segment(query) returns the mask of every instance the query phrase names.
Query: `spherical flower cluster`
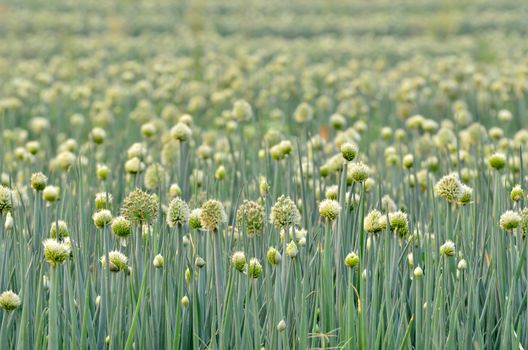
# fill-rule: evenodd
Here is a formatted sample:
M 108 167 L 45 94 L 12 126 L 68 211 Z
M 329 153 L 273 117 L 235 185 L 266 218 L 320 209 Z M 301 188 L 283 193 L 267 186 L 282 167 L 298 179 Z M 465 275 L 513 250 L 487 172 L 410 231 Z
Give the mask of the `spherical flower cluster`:
M 518 227 L 521 222 L 521 216 L 516 212 L 510 210 L 505 212 L 501 215 L 499 223 L 500 223 L 500 227 L 504 230 L 509 231 L 514 229 Z
M 115 272 L 126 271 L 128 270 L 128 258 L 122 253 L 118 251 L 112 251 L 108 253 L 109 264 L 107 264 L 106 259 L 106 254 L 101 256 L 100 260 L 103 268 L 106 269 L 108 265 L 111 272 Z
M 145 172 L 144 177 L 144 184 L 147 189 L 152 190 L 157 188 L 163 183 L 165 175 L 165 171 L 162 165 L 157 163 L 155 163 L 148 166 Z
M 65 243 L 61 243 L 55 239 L 47 239 L 43 242 L 44 250 L 44 255 L 45 259 L 50 265 L 54 267 L 58 264 L 63 264 L 70 253 L 70 247 Z
M 172 200 L 169 205 L 167 212 L 167 216 L 166 220 L 168 225 L 171 227 L 182 226 L 188 223 L 190 214 L 188 205 L 185 201 L 178 197 Z
M 456 252 L 455 249 L 455 245 L 453 241 L 449 240 L 448 239 L 440 248 L 440 253 L 442 256 L 446 256 L 449 257 L 454 256 Z
M 293 201 L 288 197 L 283 195 L 278 198 L 276 202 L 271 209 L 270 220 L 273 225 L 278 228 L 282 228 L 289 227 L 299 224 L 301 217 L 300 213 L 297 207 Z
M 355 252 L 351 252 L 345 257 L 344 261 L 346 266 L 350 268 L 352 268 L 358 266 L 359 262 L 359 257 Z
M 358 163 L 350 163 L 348 171 L 349 171 L 349 175 L 352 181 L 355 182 L 361 183 L 366 181 L 370 174 L 370 170 L 368 166 L 365 164 L 361 162 L 356 162 Z
M 201 219 L 201 210 L 200 208 L 196 208 L 191 211 L 189 215 L 189 221 L 188 219 L 189 225 L 189 227 L 193 229 L 198 229 L 202 228 Z
M 158 254 L 154 257 L 153 262 L 153 266 L 156 268 L 162 268 L 164 265 L 164 259 L 162 255 L 160 254 Z
M 6 187 L 0 185 L 0 216 L 3 215 L 12 210 L 13 206 L 13 194 L 12 190 Z
M 112 215 L 109 209 L 103 209 L 93 214 L 93 220 L 96 227 L 100 229 L 104 228 L 104 227 L 109 225 L 112 221 Z
M 256 202 L 248 200 L 244 200 L 240 206 L 237 211 L 236 218 L 239 229 L 245 229 L 245 232 L 250 236 L 261 232 L 264 226 L 265 212 L 263 206 Z
M 299 104 L 295 110 L 294 113 L 294 120 L 299 123 L 301 123 L 309 121 L 313 119 L 313 110 L 311 106 L 307 103 L 303 102 L 304 103 Z
M 95 206 L 97 210 L 105 209 L 109 209 L 110 208 L 112 203 L 113 197 L 110 193 L 106 192 L 101 192 L 96 194 L 95 199 Z
M 415 268 L 413 272 L 414 277 L 417 279 L 421 278 L 423 275 L 423 269 L 419 266 Z
M 56 186 L 47 185 L 44 189 L 42 193 L 43 199 L 48 202 L 51 203 L 56 202 L 60 197 L 60 188 Z
M 181 142 L 185 142 L 189 140 L 192 136 L 192 131 L 190 127 L 186 124 L 182 122 L 178 122 L 170 131 L 172 138 Z
M 296 243 L 295 245 L 295 241 L 291 240 L 286 247 L 286 255 L 291 258 L 295 258 L 298 254 L 298 251 L 299 253 Z
M 21 305 L 21 300 L 19 296 L 15 293 L 10 290 L 8 290 L 0 294 L 0 307 L 7 311 L 11 311 L 17 308 Z
M 130 221 L 125 218 L 122 216 L 118 216 L 112 220 L 111 229 L 113 234 L 120 238 L 125 238 L 129 236 L 131 232 L 131 226 Z
M 382 230 L 382 225 L 380 224 L 380 220 L 383 214 L 379 211 L 375 209 L 373 210 L 372 210 L 365 216 L 364 221 L 364 230 L 369 233 L 376 233 Z
M 253 116 L 253 111 L 250 104 L 244 100 L 237 100 L 233 105 L 232 114 L 234 118 L 240 122 L 249 121 Z
M 231 262 L 233 266 L 237 270 L 241 273 L 244 269 L 246 264 L 246 260 L 244 252 L 240 251 L 234 252 L 231 258 Z
M 403 212 L 399 211 L 395 212 L 389 213 L 389 222 L 390 228 L 392 232 L 396 232 L 401 236 L 405 236 L 408 232 L 408 221 L 407 214 Z
M 512 201 L 518 202 L 519 201 L 523 198 L 524 194 L 524 192 L 521 186 L 520 185 L 516 185 L 511 191 L 511 192 L 510 196 Z
M 31 186 L 35 191 L 42 191 L 46 187 L 48 178 L 42 173 L 41 172 L 37 172 L 32 175 L 30 180 Z
M 506 158 L 504 154 L 500 153 L 495 153 L 489 157 L 488 160 L 488 165 L 492 168 L 496 170 L 500 170 L 505 167 L 506 163 Z
M 345 142 L 345 143 L 341 145 L 340 150 L 343 157 L 346 161 L 350 161 L 354 160 L 357 155 L 358 150 L 357 146 L 353 143 L 349 142 Z
M 465 205 L 471 203 L 473 199 L 473 189 L 470 187 L 462 183 L 461 188 L 461 192 L 457 203 L 461 205 Z
M 267 252 L 267 259 L 270 265 L 276 265 L 280 263 L 282 258 L 280 253 L 274 247 L 270 247 Z
M 326 219 L 327 221 L 331 222 L 337 219 L 341 210 L 341 206 L 339 204 L 336 200 L 325 199 L 320 203 L 319 208 L 319 212 L 322 218 Z
M 463 188 L 461 183 L 458 177 L 454 172 L 441 178 L 436 184 L 434 190 L 436 195 L 445 199 L 450 203 L 457 203 L 462 193 Z
M 135 189 L 124 199 L 121 211 L 122 216 L 124 217 L 132 223 L 136 224 L 141 223 L 152 223 L 157 218 L 158 212 L 158 200 L 155 196 L 140 189 Z
M 200 219 L 202 227 L 209 231 L 213 231 L 217 229 L 219 225 L 227 221 L 227 216 L 224 209 L 222 203 L 217 200 L 208 200 L 203 204 L 201 208 Z
M 259 278 L 262 274 L 262 266 L 257 258 L 251 258 L 248 265 L 247 270 L 247 274 L 249 278 L 255 279 Z
M 50 230 L 50 237 L 54 239 L 63 239 L 64 237 L 68 237 L 69 235 L 68 227 L 66 222 L 62 220 L 58 220 L 57 222 L 52 222 Z M 58 230 L 58 234 L 57 236 L 57 232 Z

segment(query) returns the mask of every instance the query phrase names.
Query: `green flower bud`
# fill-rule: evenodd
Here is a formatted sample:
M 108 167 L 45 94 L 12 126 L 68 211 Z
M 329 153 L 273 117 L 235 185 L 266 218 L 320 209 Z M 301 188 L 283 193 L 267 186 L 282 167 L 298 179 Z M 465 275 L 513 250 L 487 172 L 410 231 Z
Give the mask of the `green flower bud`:
M 352 143 L 348 142 L 347 142 L 343 144 L 342 144 L 340 148 L 341 153 L 343 157 L 346 161 L 351 161 L 355 159 L 357 155 L 358 149 L 356 145 Z
M 129 221 L 123 217 L 121 216 L 120 216 L 113 219 L 111 227 L 112 233 L 116 235 L 117 237 L 121 238 L 125 238 L 129 236 L 131 232 L 131 225 Z
M 236 251 L 232 256 L 231 260 L 232 264 L 235 268 L 237 270 L 241 273 L 244 269 L 246 264 L 246 260 L 244 252 L 240 251 Z
M 48 178 L 43 174 L 43 173 L 39 172 L 38 173 L 34 173 L 31 177 L 31 187 L 36 191 L 42 191 L 46 187 Z
M 455 245 L 453 241 L 447 240 L 440 248 L 440 254 L 444 256 L 449 257 L 454 256 L 456 252 L 455 249 Z
M 105 227 L 106 226 L 110 225 L 112 221 L 112 215 L 109 209 L 103 209 L 93 214 L 93 220 L 96 227 L 100 229 Z
M 54 239 L 62 239 L 69 236 L 69 233 L 68 228 L 66 222 L 62 221 L 63 220 L 59 220 L 56 222 L 52 222 L 50 230 L 50 237 Z M 58 237 L 57 234 L 57 227 L 58 229 Z
M 47 185 L 44 189 L 42 193 L 43 197 L 44 200 L 51 203 L 56 202 L 60 197 L 60 188 L 56 186 Z
M 280 263 L 281 261 L 281 255 L 274 247 L 270 247 L 267 252 L 267 258 L 268 262 L 272 265 L 276 265 Z
M 298 250 L 297 246 L 294 241 L 290 241 L 286 247 L 286 255 L 287 255 L 291 258 L 295 258 L 298 254 L 299 251 Z
M 61 264 L 65 262 L 66 258 L 70 255 L 70 251 L 69 247 L 65 244 L 58 241 L 54 239 L 47 239 L 43 242 L 44 250 L 44 255 L 45 259 L 50 265 L 54 267 L 58 264 Z
M 259 278 L 262 274 L 262 266 L 257 258 L 251 258 L 248 267 L 247 271 L 248 277 L 255 279 Z
M 352 268 L 358 266 L 359 262 L 359 258 L 357 254 L 355 252 L 351 252 L 346 256 L 344 261 L 346 266 Z
M 156 268 L 162 268 L 164 265 L 164 259 L 162 255 L 158 254 L 154 257 L 153 262 L 153 266 Z

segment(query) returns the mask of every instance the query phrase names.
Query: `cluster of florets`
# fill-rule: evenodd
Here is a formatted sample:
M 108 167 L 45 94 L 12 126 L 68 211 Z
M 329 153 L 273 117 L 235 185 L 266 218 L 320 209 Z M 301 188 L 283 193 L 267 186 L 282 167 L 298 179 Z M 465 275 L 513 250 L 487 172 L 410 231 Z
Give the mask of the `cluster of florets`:
M 239 229 L 245 228 L 245 232 L 250 236 L 261 232 L 264 226 L 265 216 L 265 212 L 263 206 L 257 202 L 248 200 L 244 200 L 240 206 L 237 211 L 236 218 Z
M 202 205 L 200 213 L 200 221 L 202 227 L 209 231 L 215 231 L 219 225 L 227 221 L 227 216 L 224 207 L 220 201 L 216 200 L 208 200 Z
M 140 189 L 135 189 L 124 199 L 121 211 L 122 216 L 132 223 L 152 223 L 157 218 L 158 212 L 158 201 L 155 195 L 147 193 Z
M 171 227 L 182 226 L 188 223 L 189 219 L 190 211 L 189 213 L 189 208 L 186 202 L 181 199 L 182 198 L 177 197 L 172 200 L 169 204 L 167 212 L 167 216 L 166 220 L 168 225 Z
M 277 200 L 273 207 L 271 209 L 270 220 L 273 225 L 278 228 L 282 228 L 289 227 L 299 224 L 301 217 L 300 213 L 297 207 L 290 197 L 282 195 Z

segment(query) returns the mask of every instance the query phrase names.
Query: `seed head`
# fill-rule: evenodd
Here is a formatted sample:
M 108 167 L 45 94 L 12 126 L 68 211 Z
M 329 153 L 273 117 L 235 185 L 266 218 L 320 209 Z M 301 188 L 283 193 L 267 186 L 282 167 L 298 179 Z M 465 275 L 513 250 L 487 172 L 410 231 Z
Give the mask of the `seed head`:
M 344 262 L 347 267 L 352 268 L 358 266 L 359 262 L 359 258 L 357 254 L 354 252 L 350 252 L 345 258 Z
M 155 163 L 148 166 L 145 172 L 144 176 L 144 180 L 145 188 L 152 190 L 157 188 L 163 183 L 165 175 L 165 171 L 162 165 L 157 163 Z
M 171 130 L 170 133 L 173 139 L 177 140 L 181 142 L 185 142 L 189 140 L 192 136 L 192 131 L 190 127 L 186 124 L 182 122 L 178 122 Z
M 62 239 L 69 236 L 69 233 L 67 225 L 65 221 L 59 220 L 56 222 L 52 222 L 50 230 L 50 237 L 54 239 Z M 57 234 L 57 227 L 58 229 L 58 237 Z
M 63 264 L 70 253 L 70 249 L 65 243 L 61 243 L 54 239 L 47 239 L 43 242 L 44 250 L 44 255 L 45 259 L 50 265 L 54 267 L 58 264 Z
M 521 222 L 521 216 L 517 213 L 513 211 L 510 210 L 505 212 L 501 215 L 499 223 L 500 223 L 500 227 L 504 230 L 509 231 L 514 229 L 518 227 Z
M 405 236 L 408 232 L 408 221 L 407 214 L 403 212 L 399 211 L 395 212 L 389 213 L 389 222 L 391 231 L 399 233 L 400 236 Z
M 298 250 L 297 246 L 293 240 L 286 246 L 286 255 L 290 257 L 291 258 L 295 258 L 298 254 L 299 251 Z
M 157 197 L 140 189 L 135 189 L 124 199 L 121 211 L 122 216 L 124 217 L 132 223 L 136 224 L 141 223 L 151 224 L 157 217 L 158 213 L 158 202 Z
M 345 143 L 341 145 L 340 150 L 343 157 L 346 161 L 351 161 L 355 159 L 357 155 L 358 149 L 356 145 L 350 142 L 345 142 Z
M 104 227 L 109 225 L 112 221 L 112 215 L 109 209 L 103 209 L 93 214 L 93 220 L 96 227 L 100 229 L 104 228 Z
M 200 208 L 196 208 L 191 211 L 189 215 L 189 227 L 193 229 L 198 229 L 202 228 L 201 219 L 201 210 Z
M 370 173 L 370 170 L 368 166 L 361 162 L 356 162 L 358 163 L 351 163 L 349 166 L 349 175 L 352 181 L 361 183 L 365 181 L 369 177 Z
M 213 231 L 217 229 L 219 225 L 227 221 L 227 216 L 224 209 L 222 203 L 217 200 L 207 200 L 201 207 L 200 219 L 202 227 L 209 231 Z
M 101 192 L 96 194 L 95 199 L 95 206 L 97 210 L 105 209 L 109 209 L 110 208 L 112 203 L 113 197 L 110 193 L 106 192 Z
M 289 197 L 282 195 L 277 200 L 277 201 L 271 209 L 270 220 L 273 225 L 278 228 L 284 228 L 299 224 L 301 217 L 300 213 L 294 202 Z
M 7 311 L 11 311 L 17 308 L 21 305 L 21 300 L 19 296 L 15 293 L 10 290 L 8 290 L 0 294 L 0 307 Z
M 44 200 L 50 203 L 56 202 L 60 197 L 60 188 L 56 186 L 47 185 L 44 189 L 42 193 L 43 197 Z
M 0 185 L 0 216 L 6 214 L 12 210 L 13 206 L 13 191 L 7 187 Z
M 158 254 L 154 257 L 153 262 L 153 266 L 156 268 L 162 268 L 164 265 L 164 259 L 162 255 Z
M 167 216 L 166 220 L 168 225 L 171 227 L 182 226 L 188 223 L 189 219 L 189 208 L 186 202 L 181 199 L 182 198 L 177 197 L 172 200 L 169 205 L 167 212 Z
M 105 165 L 99 164 L 96 169 L 97 178 L 102 181 L 106 180 L 110 171 L 109 167 Z
M 251 258 L 249 263 L 247 272 L 248 276 L 249 277 L 255 279 L 259 278 L 262 274 L 262 266 L 257 258 Z
M 492 168 L 496 170 L 500 170 L 505 167 L 506 163 L 506 158 L 504 154 L 500 153 L 495 153 L 488 158 L 488 165 Z
M 454 256 L 456 252 L 455 249 L 455 245 L 453 241 L 449 240 L 448 239 L 440 248 L 440 254 L 444 256 L 449 257 Z
M 48 178 L 42 173 L 40 172 L 39 172 L 32 174 L 30 184 L 31 182 L 31 187 L 36 191 L 41 191 L 46 187 Z
M 278 265 L 281 261 L 281 255 L 274 247 L 270 247 L 267 252 L 267 259 L 270 265 Z
M 326 219 L 327 221 L 332 222 L 337 219 L 341 210 L 341 206 L 339 204 L 336 200 L 325 199 L 320 203 L 319 208 L 319 212 L 322 218 Z
M 238 252 L 233 253 L 231 260 L 233 267 L 240 272 L 242 272 L 244 269 L 246 264 L 246 260 L 244 252 L 240 251 L 236 251 Z
M 364 221 L 364 228 L 366 232 L 371 233 L 376 233 L 382 230 L 382 226 L 380 224 L 380 218 L 381 218 L 383 214 L 377 210 L 375 209 L 373 210 L 372 210 L 365 216 Z
M 249 121 L 253 116 L 253 112 L 250 104 L 244 100 L 236 100 L 233 106 L 232 113 L 233 117 L 239 121 L 240 122 Z
M 521 186 L 519 185 L 517 185 L 512 189 L 511 194 L 511 200 L 516 202 L 521 200 L 524 196 L 524 192 Z
M 128 258 L 122 253 L 118 251 L 112 251 L 108 253 L 109 259 L 109 263 L 110 271 L 113 272 L 118 272 L 122 271 L 124 272 L 128 271 Z M 100 260 L 102 265 L 105 270 L 107 266 L 106 259 L 106 254 L 102 256 L 101 256 Z
M 455 173 L 452 173 L 441 178 L 436 184 L 434 189 L 436 195 L 445 199 L 450 203 L 457 203 L 462 193 L 462 184 Z
M 256 202 L 248 200 L 244 200 L 240 206 L 237 211 L 236 217 L 237 223 L 239 229 L 244 229 L 245 227 L 245 232 L 250 236 L 261 232 L 264 226 L 265 212 L 263 206 Z
M 131 225 L 129 221 L 130 220 L 128 220 L 122 216 L 117 216 L 119 217 L 114 218 L 112 222 L 111 229 L 113 234 L 120 238 L 125 238 L 129 236 L 131 232 Z

